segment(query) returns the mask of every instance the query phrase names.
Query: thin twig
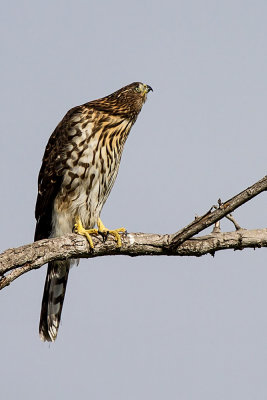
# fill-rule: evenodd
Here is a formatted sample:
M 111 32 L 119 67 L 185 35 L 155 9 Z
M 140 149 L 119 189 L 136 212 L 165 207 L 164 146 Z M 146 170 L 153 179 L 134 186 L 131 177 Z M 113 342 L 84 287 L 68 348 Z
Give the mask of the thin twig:
M 226 218 L 231 221 L 234 225 L 236 230 L 238 230 L 242 229 L 241 227 L 237 222 L 232 215 L 233 214 L 230 214 L 226 215 Z

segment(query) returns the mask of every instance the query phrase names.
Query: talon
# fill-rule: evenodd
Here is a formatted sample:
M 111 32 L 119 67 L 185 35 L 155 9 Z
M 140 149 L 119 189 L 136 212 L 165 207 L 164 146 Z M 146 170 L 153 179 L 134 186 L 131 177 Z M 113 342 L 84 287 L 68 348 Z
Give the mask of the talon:
M 74 232 L 81 235 L 86 237 L 89 243 L 91 249 L 94 249 L 94 246 L 91 235 L 95 235 L 99 234 L 103 237 L 103 242 L 107 241 L 108 235 L 112 235 L 116 241 L 117 243 L 117 247 L 121 247 L 122 243 L 120 233 L 123 233 L 127 235 L 127 230 L 123 227 L 117 229 L 111 230 L 109 230 L 105 227 L 100 218 L 99 217 L 97 223 L 98 229 L 90 229 L 86 230 L 83 226 L 81 221 L 79 217 L 78 217 L 74 225 Z
M 98 235 L 99 233 L 102 237 L 104 243 L 105 243 L 108 237 L 109 233 L 109 231 L 106 231 L 106 232 L 98 230 Z
M 108 230 L 104 225 L 100 218 L 99 217 L 97 223 L 98 229 L 98 233 L 103 237 L 104 241 L 106 240 L 109 234 L 113 236 L 117 242 L 117 247 L 121 247 L 122 245 L 120 233 L 125 233 L 126 231 L 127 230 L 123 227 L 116 229 L 112 230 Z

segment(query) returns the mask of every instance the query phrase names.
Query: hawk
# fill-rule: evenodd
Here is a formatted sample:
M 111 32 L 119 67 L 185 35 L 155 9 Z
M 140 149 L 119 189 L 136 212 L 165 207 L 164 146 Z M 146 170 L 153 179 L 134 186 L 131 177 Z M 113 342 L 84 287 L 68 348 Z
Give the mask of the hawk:
M 113 235 L 119 247 L 121 244 L 120 232 L 125 232 L 124 228 L 108 230 L 100 219 L 101 210 L 111 190 L 117 175 L 124 145 L 130 131 L 138 116 L 147 97 L 147 93 L 152 90 L 151 86 L 138 82 L 134 82 L 107 96 L 73 108 L 69 110 L 52 134 L 46 147 L 38 179 L 38 193 L 35 212 L 36 221 L 35 241 L 47 238 L 62 236 L 74 232 L 86 236 L 93 249 L 92 234 Z M 55 341 L 58 331 L 66 288 L 71 260 L 49 262 L 42 301 L 39 330 L 40 338 L 44 341 Z

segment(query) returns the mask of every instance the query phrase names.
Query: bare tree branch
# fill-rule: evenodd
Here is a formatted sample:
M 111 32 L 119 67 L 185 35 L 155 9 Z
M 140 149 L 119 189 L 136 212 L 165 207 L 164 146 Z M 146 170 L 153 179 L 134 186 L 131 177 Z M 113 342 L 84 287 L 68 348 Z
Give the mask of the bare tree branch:
M 74 259 L 81 258 L 91 258 L 100 256 L 115 255 L 141 256 L 148 255 L 193 256 L 201 256 L 209 253 L 214 255 L 216 251 L 227 249 L 241 250 L 247 248 L 267 247 L 267 229 L 249 230 L 241 229 L 235 220 L 236 232 L 220 233 L 218 221 L 235 209 L 263 191 L 267 189 L 267 175 L 263 179 L 231 199 L 224 203 L 219 202 L 219 206 L 215 211 L 209 210 L 204 216 L 196 218 L 191 224 L 174 234 L 167 234 L 163 235 L 157 234 L 133 233 L 122 236 L 122 247 L 118 248 L 110 236 L 104 243 L 101 236 L 93 236 L 94 252 L 90 249 L 87 240 L 82 236 L 73 234 L 58 238 L 46 239 L 14 249 L 9 249 L 0 255 L 0 290 L 8 285 L 17 278 L 30 270 L 39 268 L 49 261 L 70 258 Z M 213 224 L 216 223 L 215 228 L 211 234 L 201 237 L 191 238 L 192 236 Z
M 223 203 L 220 200 L 220 204 L 219 208 L 212 212 L 213 206 L 205 215 L 196 218 L 193 222 L 176 233 L 172 236 L 170 245 L 171 247 L 178 246 L 186 240 L 191 237 L 197 234 L 206 228 L 210 226 L 218 221 L 233 211 L 240 206 L 267 189 L 267 175 L 256 183 L 243 191 L 237 195 Z
M 0 273 L 3 277 L 0 281 L 0 289 L 4 288 L 21 275 L 33 269 L 38 269 L 49 261 L 70 258 L 74 259 L 79 258 L 89 258 L 112 255 L 127 255 L 132 257 L 149 255 L 152 256 L 160 255 L 177 256 L 201 256 L 208 253 L 214 255 L 216 251 L 228 249 L 241 250 L 245 248 L 252 248 L 267 247 L 267 229 L 249 230 L 241 229 L 235 232 L 219 233 L 213 233 L 208 235 L 187 240 L 177 248 L 169 249 L 167 245 L 170 241 L 170 235 L 149 234 L 143 233 L 131 233 L 122 237 L 122 249 L 116 248 L 116 245 L 111 237 L 105 242 L 98 236 L 92 238 L 95 246 L 93 253 L 89 246 L 87 240 L 82 236 L 75 234 L 68 235 L 64 237 L 50 239 L 46 239 L 14 249 L 7 250 L 0 255 Z M 3 276 L 6 272 L 10 272 L 7 276 Z

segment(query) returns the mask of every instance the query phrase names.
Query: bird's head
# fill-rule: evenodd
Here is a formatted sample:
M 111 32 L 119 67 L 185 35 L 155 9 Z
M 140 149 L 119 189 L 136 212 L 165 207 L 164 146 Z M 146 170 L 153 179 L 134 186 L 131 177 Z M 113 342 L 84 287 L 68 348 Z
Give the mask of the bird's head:
M 152 87 L 146 84 L 140 83 L 141 82 L 136 82 L 132 84 L 131 83 L 130 87 L 133 86 L 133 91 L 138 94 L 146 98 L 147 94 L 149 91 L 153 91 Z
M 134 82 L 122 88 L 101 100 L 109 104 L 116 114 L 125 115 L 125 118 L 136 119 L 144 104 L 147 98 L 147 92 L 153 91 L 152 87 L 146 84 L 139 82 Z
M 139 82 L 135 82 L 131 84 L 124 87 L 118 91 L 113 94 L 117 93 L 117 98 L 122 98 L 127 102 L 135 102 L 139 104 L 143 105 L 147 98 L 147 94 L 149 91 L 153 91 L 152 87 L 146 84 Z

